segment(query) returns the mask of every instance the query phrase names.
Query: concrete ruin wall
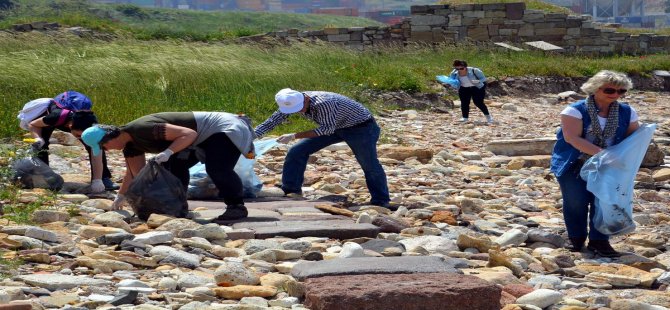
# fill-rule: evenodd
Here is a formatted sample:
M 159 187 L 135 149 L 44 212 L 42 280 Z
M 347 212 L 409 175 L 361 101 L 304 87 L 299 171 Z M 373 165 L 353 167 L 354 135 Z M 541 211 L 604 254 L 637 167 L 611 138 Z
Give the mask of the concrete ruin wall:
M 293 30 L 270 32 L 264 36 L 286 39 L 295 39 L 322 40 L 362 49 L 367 46 L 397 44 L 424 43 L 433 44 L 467 42 L 505 42 L 524 49 L 531 48 L 523 42 L 544 41 L 561 47 L 568 52 L 607 54 L 615 53 L 636 54 L 663 53 L 670 50 L 670 36 L 664 35 L 643 34 L 637 35 L 615 32 L 615 28 L 608 28 L 592 21 L 590 16 L 577 16 L 560 13 L 546 13 L 542 11 L 526 9 L 525 3 L 497 3 L 493 4 L 437 5 L 412 6 L 411 16 L 400 23 L 389 27 L 372 27 L 328 28 L 316 31 L 303 31 Z

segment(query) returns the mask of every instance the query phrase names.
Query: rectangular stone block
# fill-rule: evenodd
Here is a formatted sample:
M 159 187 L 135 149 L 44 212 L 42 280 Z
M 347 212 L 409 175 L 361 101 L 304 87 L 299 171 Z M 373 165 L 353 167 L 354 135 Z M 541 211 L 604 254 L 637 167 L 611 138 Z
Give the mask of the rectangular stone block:
M 485 13 L 485 17 L 498 18 L 505 18 L 507 14 L 505 11 L 486 11 Z
M 516 36 L 518 32 L 518 30 L 516 29 L 499 29 L 498 32 L 499 35 L 502 36 Z
M 328 35 L 327 37 L 327 41 L 332 42 L 340 42 L 349 41 L 350 37 L 350 35 L 348 34 L 340 34 L 336 35 Z
M 473 276 L 457 274 L 441 273 L 431 273 L 429 274 L 366 275 L 344 276 L 337 276 L 309 279 L 305 284 L 305 304 L 309 309 L 328 310 L 357 309 L 392 309 L 415 310 L 431 309 L 452 310 L 474 309 L 483 310 L 496 310 L 500 308 L 501 289 L 494 284 Z
M 446 24 L 447 21 L 445 16 L 433 15 L 418 15 L 416 16 L 412 16 L 411 21 L 412 26 L 421 26 L 426 25 L 430 26 L 437 25 L 441 25 Z
M 467 36 L 474 40 L 479 41 L 486 41 L 490 39 L 489 36 L 489 32 L 487 27 L 470 27 L 467 32 Z
M 545 29 L 537 29 L 535 30 L 535 34 L 539 36 L 561 36 L 566 34 L 567 33 L 565 28 L 547 28 Z
M 458 260 L 449 258 L 445 259 L 440 257 L 432 256 L 401 256 L 399 257 L 360 257 L 335 259 L 311 262 L 301 262 L 295 265 L 291 271 L 291 275 L 299 281 L 303 281 L 306 279 L 327 276 L 346 275 L 369 274 L 389 274 L 446 272 L 450 273 L 457 272 L 456 266 L 461 262 Z
M 479 25 L 488 25 L 492 24 L 492 18 L 480 18 L 479 21 Z
M 461 23 L 462 26 L 473 26 L 478 25 L 479 18 L 471 17 L 463 17 Z
M 526 139 L 500 140 L 489 142 L 486 147 L 487 150 L 492 152 L 497 155 L 514 156 L 544 155 L 548 155 L 552 154 L 553 149 L 556 139 L 552 137 L 544 137 L 546 138 Z
M 491 36 L 495 36 L 499 35 L 498 28 L 500 27 L 497 25 L 489 25 L 487 26 L 488 30 L 488 35 Z
M 460 14 L 452 14 L 448 15 L 448 26 L 450 27 L 461 26 L 462 24 L 462 15 Z
M 433 36 L 432 32 L 411 32 L 410 41 L 417 42 L 432 42 L 433 38 Z
M 506 18 L 512 20 L 521 20 L 523 17 L 525 9 L 525 3 L 521 2 L 517 2 L 519 3 L 507 3 L 506 6 Z
M 481 18 L 485 17 L 485 12 L 483 11 L 465 11 L 467 12 L 463 12 L 463 17 L 468 17 Z
M 427 32 L 432 31 L 432 28 L 434 27 L 422 25 L 412 25 L 411 31 L 416 32 Z

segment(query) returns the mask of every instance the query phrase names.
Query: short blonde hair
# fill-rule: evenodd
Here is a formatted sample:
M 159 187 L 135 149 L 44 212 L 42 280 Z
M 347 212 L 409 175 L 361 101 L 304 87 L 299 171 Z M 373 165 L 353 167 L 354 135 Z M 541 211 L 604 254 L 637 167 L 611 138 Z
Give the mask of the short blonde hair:
M 581 90 L 585 93 L 589 95 L 593 94 L 601 87 L 606 84 L 610 84 L 614 86 L 621 87 L 627 89 L 631 89 L 633 86 L 631 79 L 627 75 L 623 73 L 607 70 L 603 70 L 597 73 L 581 86 Z

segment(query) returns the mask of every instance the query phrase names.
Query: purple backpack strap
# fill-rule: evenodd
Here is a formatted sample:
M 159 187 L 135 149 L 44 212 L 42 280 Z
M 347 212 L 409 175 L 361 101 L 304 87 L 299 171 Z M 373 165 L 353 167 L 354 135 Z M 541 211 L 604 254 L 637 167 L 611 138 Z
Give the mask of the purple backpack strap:
M 60 126 L 64 124 L 65 123 L 68 116 L 71 111 L 66 109 L 61 109 L 61 112 L 58 120 L 55 126 Z

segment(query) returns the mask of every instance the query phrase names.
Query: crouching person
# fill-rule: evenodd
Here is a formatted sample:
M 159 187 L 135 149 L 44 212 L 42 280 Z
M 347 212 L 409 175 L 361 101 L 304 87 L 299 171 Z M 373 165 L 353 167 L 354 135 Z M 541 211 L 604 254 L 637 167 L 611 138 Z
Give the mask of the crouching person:
M 94 126 L 84 131 L 81 139 L 92 148 L 94 154 L 98 154 L 103 150 L 123 150 L 126 163 L 126 173 L 121 187 L 112 207 L 118 210 L 125 201 L 124 194 L 128 189 L 133 179 L 146 164 L 145 153 L 159 153 L 151 160 L 155 160 L 180 179 L 186 190 L 190 177 L 188 169 L 200 161 L 204 163 L 208 174 L 219 191 L 219 195 L 227 205 L 226 211 L 217 219 L 222 220 L 233 220 L 247 217 L 248 213 L 243 201 L 243 186 L 240 178 L 233 170 L 241 154 L 253 158 L 253 141 L 255 137 L 250 122 L 244 117 L 222 112 L 165 112 L 144 116 L 120 127 L 105 125 Z

